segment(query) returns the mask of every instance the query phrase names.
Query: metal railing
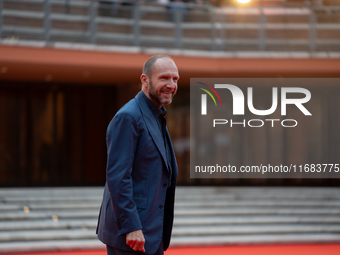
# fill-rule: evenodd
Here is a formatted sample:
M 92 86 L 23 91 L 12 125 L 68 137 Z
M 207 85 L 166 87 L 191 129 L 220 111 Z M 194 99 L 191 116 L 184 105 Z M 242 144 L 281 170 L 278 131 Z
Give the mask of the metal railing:
M 5 40 L 34 40 L 43 41 L 47 43 L 62 42 L 77 42 L 104 45 L 120 45 L 131 46 L 222 51 L 244 50 L 261 51 L 307 51 L 311 52 L 320 51 L 340 51 L 340 6 L 318 6 L 306 1 L 297 6 L 287 6 L 286 2 L 276 0 L 276 6 L 265 5 L 263 0 L 260 5 L 247 7 L 235 6 L 227 6 L 217 7 L 206 4 L 199 5 L 195 4 L 173 3 L 166 6 L 146 1 L 123 1 L 119 0 L 111 1 L 67 0 L 0 0 L 0 39 Z

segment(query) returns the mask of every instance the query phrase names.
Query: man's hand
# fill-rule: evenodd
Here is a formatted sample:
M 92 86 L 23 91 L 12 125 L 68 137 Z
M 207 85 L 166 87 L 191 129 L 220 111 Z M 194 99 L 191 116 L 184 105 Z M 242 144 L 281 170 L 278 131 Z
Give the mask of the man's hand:
M 140 251 L 145 252 L 144 244 L 145 242 L 144 236 L 142 230 L 138 230 L 131 232 L 127 234 L 126 235 L 126 244 L 130 246 L 134 251 Z

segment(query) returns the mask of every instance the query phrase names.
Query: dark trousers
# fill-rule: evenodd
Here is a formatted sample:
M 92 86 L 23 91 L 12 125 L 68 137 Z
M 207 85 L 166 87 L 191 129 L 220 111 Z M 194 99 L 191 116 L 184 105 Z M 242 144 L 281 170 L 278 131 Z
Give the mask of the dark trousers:
M 133 252 L 121 250 L 107 245 L 107 254 L 110 255 L 140 255 L 144 254 L 143 252 L 139 251 L 131 251 Z M 157 251 L 152 255 L 164 255 L 164 249 L 163 242 L 163 238 L 162 238 L 160 246 Z

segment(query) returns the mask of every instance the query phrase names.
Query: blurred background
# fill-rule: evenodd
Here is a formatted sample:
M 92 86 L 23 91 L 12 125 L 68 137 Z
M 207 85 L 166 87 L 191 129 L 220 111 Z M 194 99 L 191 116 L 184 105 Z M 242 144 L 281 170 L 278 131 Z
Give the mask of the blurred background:
M 335 180 L 324 179 L 262 180 L 239 179 L 201 180 L 189 179 L 189 78 L 197 77 L 340 77 L 340 0 L 313 1 L 291 0 L 252 0 L 246 4 L 231 0 L 202 1 L 156 1 L 106 0 L 98 1 L 76 0 L 0 0 L 0 185 L 5 187 L 20 186 L 92 186 L 103 185 L 105 181 L 106 151 L 105 138 L 106 127 L 116 111 L 140 90 L 139 78 L 144 61 L 153 54 L 169 54 L 175 59 L 180 71 L 181 79 L 179 92 L 169 107 L 168 123 L 176 151 L 180 172 L 178 183 L 184 185 L 198 184 L 211 185 L 331 185 L 340 184 Z M 315 128 L 316 138 L 310 143 L 305 142 L 303 129 L 299 139 L 284 131 L 280 138 L 290 141 L 277 152 L 276 158 L 299 164 L 317 158 L 318 162 L 328 163 L 340 153 L 336 119 L 326 116 L 337 116 L 339 87 L 309 88 L 317 101 L 316 110 L 325 118 L 316 120 Z M 309 145 L 320 149 L 318 155 L 305 155 Z M 268 162 L 265 152 L 254 149 L 258 158 Z M 242 138 L 240 134 L 234 134 L 240 142 Z
M 340 242 L 340 206 L 339 179 L 189 179 L 189 146 L 190 78 L 291 77 L 340 78 L 340 0 L 252 0 L 244 3 L 233 0 L 193 0 L 189 1 L 149 0 L 140 1 L 126 0 L 0 0 L 0 187 L 0 231 L 0 251 L 16 251 L 66 249 L 101 248 L 94 234 L 105 179 L 106 157 L 105 133 L 108 124 L 119 108 L 136 95 L 141 88 L 139 77 L 146 59 L 155 54 L 167 54 L 173 57 L 179 69 L 181 78 L 178 92 L 172 104 L 167 107 L 168 126 L 174 145 L 179 167 L 177 206 L 173 245 L 215 243 Z M 340 87 L 302 85 L 312 92 L 313 105 L 311 111 L 322 117 L 313 119 L 312 125 L 302 124 L 295 133 L 285 130 L 276 133 L 280 138 L 276 149 L 255 146 L 266 134 L 249 133 L 246 137 L 239 133 L 233 134 L 234 140 L 244 147 L 247 157 L 238 156 L 249 165 L 260 161 L 266 164 L 273 160 L 297 164 L 317 162 L 328 163 L 340 157 L 339 104 Z M 271 90 L 256 88 L 267 98 Z M 227 157 L 236 154 L 229 148 Z M 308 141 L 308 132 L 316 135 Z M 318 148 L 317 153 L 311 153 L 310 148 Z

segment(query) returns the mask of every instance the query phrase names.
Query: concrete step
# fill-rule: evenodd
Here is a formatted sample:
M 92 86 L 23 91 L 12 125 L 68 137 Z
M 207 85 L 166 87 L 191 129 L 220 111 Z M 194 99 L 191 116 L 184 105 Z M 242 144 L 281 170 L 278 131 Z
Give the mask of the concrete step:
M 63 219 L 92 218 L 97 218 L 99 214 L 99 208 L 96 210 L 90 210 L 92 211 L 84 210 L 75 210 L 71 212 L 67 211 L 61 211 L 55 210 L 57 211 L 38 212 L 32 213 L 18 212 L 4 213 L 0 213 L 0 221 L 19 220 L 38 220 L 51 219 L 52 216 L 56 216 L 59 218 Z
M 177 195 L 176 200 L 176 205 L 179 206 L 187 205 L 198 206 L 217 206 L 224 205 L 241 206 L 245 205 L 258 206 L 327 206 L 340 206 L 340 198 L 327 198 L 323 199 L 322 197 L 313 199 L 306 200 L 306 198 L 296 199 L 283 198 L 278 200 L 279 197 L 260 198 L 256 198 L 245 197 L 240 200 L 227 195 L 223 196 L 219 195 L 219 196 L 212 195 L 210 196 L 204 195 L 200 198 L 196 196 L 185 196 Z M 12 197 L 0 198 L 0 203 L 2 203 L 10 208 L 12 204 L 28 205 L 40 209 L 56 206 L 70 208 L 71 206 L 78 207 L 84 207 L 88 204 L 88 207 L 97 206 L 100 202 L 103 196 L 98 196 L 93 198 L 81 197 L 68 197 L 64 199 L 61 197 L 56 198 L 52 197 Z
M 190 208 L 175 209 L 176 216 L 213 216 L 222 215 L 235 216 L 241 215 L 245 216 L 256 215 L 268 216 L 279 215 L 285 216 L 289 215 L 302 216 L 323 216 L 321 215 L 330 216 L 340 216 L 340 208 L 335 209 L 330 207 L 328 208 L 306 208 L 302 209 L 296 208 L 258 208 L 252 207 L 232 208 L 228 207 L 224 208 Z M 9 220 L 31 220 L 48 219 L 55 215 L 59 218 L 63 219 L 80 218 L 94 218 L 98 217 L 99 211 L 99 206 L 96 210 L 92 209 L 84 210 L 58 210 L 60 209 L 53 210 L 34 212 L 33 211 L 29 213 L 21 212 L 0 213 L 0 221 Z
M 9 211 L 15 211 L 22 210 L 23 207 L 19 205 L 15 204 L 2 204 L 1 203 L 0 212 Z
M 39 230 L 19 231 L 4 232 L 0 233 L 0 242 L 5 242 L 28 241 L 51 240 L 68 240 L 91 239 L 97 239 L 95 232 L 95 230 L 91 229 L 87 229 L 76 229 L 64 230 L 56 229 L 43 231 Z
M 0 222 L 0 231 L 9 231 L 32 230 L 41 230 L 64 229 L 95 229 L 97 225 L 97 220 L 95 217 L 94 219 L 78 220 L 77 219 L 71 220 L 63 220 L 53 221 L 52 219 L 41 221 L 31 221 L 33 220 L 25 221 L 12 221 Z
M 208 226 L 176 226 L 173 230 L 173 237 L 181 236 L 185 237 L 192 236 L 210 236 L 221 235 L 225 236 L 240 235 L 253 235 L 278 234 L 282 235 L 291 234 L 340 234 L 340 225 L 323 225 L 319 224 L 307 225 L 304 224 L 300 225 L 273 225 L 257 225 L 235 226 L 230 225 Z M 36 241 L 41 240 L 68 240 L 91 239 L 97 239 L 95 232 L 95 228 L 85 228 L 73 229 L 33 230 L 25 231 L 21 230 L 4 232 L 0 233 L 0 242 Z
M 314 207 L 319 208 L 321 207 L 325 209 L 329 208 L 336 209 L 340 209 L 340 201 L 281 201 L 261 200 L 257 201 L 251 200 L 236 201 L 212 199 L 208 201 L 176 200 L 176 208 L 178 209 L 190 207 L 193 208 L 230 208 L 239 209 L 252 207 L 253 208 L 270 208 L 274 207 L 278 208 L 312 208 Z M 100 199 L 96 199 L 98 200 L 95 202 L 90 201 L 86 203 L 83 201 L 63 203 L 61 201 L 56 203 L 45 202 L 45 203 L 20 202 L 20 204 L 12 202 L 3 204 L 0 210 L 0 212 L 10 211 L 15 212 L 21 211 L 27 209 L 31 212 L 39 212 L 54 211 L 52 212 L 79 210 L 97 210 L 100 206 Z
M 84 239 L 82 240 L 51 240 L 45 241 L 41 240 L 37 241 L 15 242 L 8 242 L 0 243 L 0 253 L 18 253 L 33 252 L 56 251 L 80 250 L 101 249 L 105 249 L 105 245 L 97 239 Z
M 285 235 L 272 234 L 268 235 L 235 235 L 227 236 L 223 235 L 201 236 L 200 237 L 194 236 L 180 237 L 182 236 L 174 236 L 171 240 L 171 247 L 182 246 L 194 246 L 201 245 L 199 246 L 210 245 L 233 245 L 256 244 L 270 244 L 293 243 L 319 243 L 340 242 L 340 234 L 303 234 L 305 235 L 297 234 L 289 234 Z
M 260 188 L 196 187 L 178 187 L 176 195 L 175 216 L 172 242 L 172 246 L 190 245 L 231 244 L 250 244 L 308 242 L 340 242 L 340 188 Z M 104 248 L 97 239 L 95 232 L 102 196 L 103 188 L 94 188 L 8 189 L 0 189 L 0 253 L 9 252 L 59 250 Z
M 319 224 L 307 225 L 303 224 L 299 225 L 293 224 L 295 225 L 278 225 L 257 225 L 235 226 L 229 225 L 207 226 L 183 226 L 174 228 L 173 232 L 173 236 L 194 236 L 225 235 L 256 234 L 287 234 L 308 233 L 306 234 L 315 233 L 313 234 L 322 233 L 333 233 L 340 234 L 340 225 L 323 225 Z
M 246 208 L 204 208 L 196 209 L 191 207 L 184 209 L 175 209 L 176 215 L 191 215 L 189 216 L 198 215 L 340 215 L 340 209 L 328 208 L 321 208 L 299 209 L 291 208 L 285 209 L 287 208 L 254 208 L 250 207 Z
M 177 199 L 176 202 L 176 208 L 189 207 L 212 207 L 216 208 L 227 207 L 239 208 L 246 207 L 262 207 L 293 208 L 316 207 L 323 207 L 340 208 L 340 201 L 281 201 L 261 200 L 257 201 L 251 200 L 236 201 L 211 199 L 208 201 L 203 201 L 181 200 Z M 98 209 L 100 206 L 100 198 L 95 202 L 86 202 L 80 201 L 73 203 L 49 203 L 47 202 L 38 204 L 29 202 L 17 204 L 11 203 L 12 204 L 5 203 L 1 209 L 1 211 L 15 211 L 22 210 L 26 206 L 32 211 L 59 210 L 67 210 Z
M 99 203 L 97 202 L 101 200 L 102 196 L 90 196 L 92 197 L 84 196 L 73 196 L 65 197 L 61 196 L 55 197 L 40 195 L 42 196 L 35 196 L 25 195 L 27 196 L 19 197 L 6 197 L 0 198 L 1 200 L 0 201 L 7 204 L 16 203 L 14 204 L 41 203 L 51 203 L 55 204 L 60 203 L 70 203 L 89 202 L 94 202 Z
M 305 199 L 316 200 L 321 198 L 324 199 L 340 199 L 340 194 L 338 188 L 323 188 L 293 187 L 273 187 L 269 188 L 261 187 L 250 188 L 244 187 L 181 187 L 181 189 L 176 190 L 177 197 L 182 199 L 186 197 L 192 198 L 195 197 L 200 199 L 213 196 L 218 197 L 230 198 L 237 199 L 253 198 L 257 199 L 280 198 L 296 200 Z
M 103 191 L 103 187 L 90 187 L 78 188 L 74 187 L 62 188 L 51 188 L 44 187 L 40 188 L 0 188 L 0 198 L 15 198 L 15 197 L 19 199 L 25 197 L 31 198 L 44 197 L 48 197 L 54 199 L 64 199 L 66 200 L 73 197 L 81 197 L 85 199 L 88 198 L 98 197 L 102 197 Z
M 194 187 L 179 187 L 176 190 L 176 199 L 192 198 L 195 197 L 200 199 L 208 197 L 220 197 L 236 199 L 254 198 L 258 199 L 277 198 L 282 198 L 295 200 L 306 199 L 316 200 L 321 198 L 324 199 L 340 199 L 339 188 L 328 188 L 288 187 L 284 188 L 278 187 L 255 187 L 251 188 L 243 187 Z M 89 199 L 101 198 L 103 193 L 103 187 L 94 187 L 74 188 L 0 188 L 0 199 L 23 199 L 21 198 L 37 199 L 41 198 L 43 200 L 47 198 L 54 200 L 58 199 L 66 201 L 70 199 L 72 200 L 76 198 Z
M 184 227 L 188 228 L 192 226 L 213 226 L 226 225 L 230 226 L 251 225 L 256 225 L 265 226 L 272 224 L 283 225 L 287 224 L 304 225 L 321 225 L 325 226 L 337 224 L 340 225 L 340 217 L 325 217 L 321 216 L 317 217 L 300 217 L 288 216 L 284 217 L 278 216 L 259 216 L 250 216 L 242 217 L 238 216 L 208 217 L 207 216 L 201 217 L 180 217 L 176 215 L 174 223 L 175 228 L 180 227 Z M 9 221 L 0 221 L 0 231 L 36 230 L 65 229 L 95 229 L 97 224 L 97 217 L 82 220 L 72 219 L 60 219 L 53 221 L 52 217 L 44 220 Z
M 55 210 L 59 211 L 66 210 L 82 210 L 86 209 L 87 210 L 91 210 L 95 209 L 96 210 L 100 208 L 101 203 L 99 198 L 95 203 L 68 203 L 67 204 L 63 203 L 56 203 L 50 204 L 52 203 L 39 204 L 35 204 L 27 203 L 24 205 L 28 207 L 30 211 L 44 211 Z M 15 209 L 14 205 L 12 209 Z M 19 207 L 20 210 L 23 207 Z M 9 206 L 8 211 L 10 208 Z
M 196 225 L 194 226 L 203 225 L 217 225 L 224 224 L 235 225 L 258 224 L 303 224 L 307 223 L 314 224 L 340 224 L 340 217 L 334 216 L 330 216 L 326 217 L 322 216 L 294 216 L 290 215 L 286 216 L 249 216 L 251 215 L 243 216 L 193 216 L 181 217 L 175 214 L 174 225 L 177 226 L 185 226 Z
M 340 207 L 340 200 L 324 201 L 317 200 L 313 201 L 309 201 L 283 200 L 269 200 L 271 199 L 263 200 L 264 199 L 258 200 L 245 200 L 239 201 L 231 200 L 227 199 L 221 200 L 214 198 L 205 201 L 199 200 L 195 201 L 187 199 L 180 199 L 176 200 L 176 208 L 183 207 L 189 207 L 187 206 L 194 207 L 225 207 L 223 206 L 236 207 L 250 206 L 259 207 L 269 207 L 278 206 L 283 207 L 281 206 L 288 207 L 326 207 Z

